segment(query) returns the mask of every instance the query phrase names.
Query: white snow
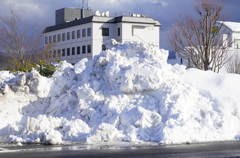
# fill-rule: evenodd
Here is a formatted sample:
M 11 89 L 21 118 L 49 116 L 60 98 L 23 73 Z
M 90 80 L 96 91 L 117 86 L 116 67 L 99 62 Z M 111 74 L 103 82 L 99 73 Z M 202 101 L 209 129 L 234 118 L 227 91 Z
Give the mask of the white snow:
M 9 141 L 19 143 L 32 143 L 59 144 L 67 141 L 84 142 L 91 144 L 105 142 L 130 142 L 143 143 L 150 142 L 171 144 L 177 143 L 233 140 L 240 139 L 240 76 L 232 74 L 217 74 L 209 71 L 205 72 L 195 69 L 185 70 L 185 67 L 178 65 L 172 66 L 167 63 L 168 51 L 140 43 L 128 42 L 121 44 L 111 41 L 112 48 L 102 52 L 92 60 L 88 61 L 85 59 L 73 66 L 65 61 L 50 79 L 39 75 L 36 70 L 29 73 L 23 73 L 15 76 L 5 71 L 0 73 L 0 135 L 1 141 Z

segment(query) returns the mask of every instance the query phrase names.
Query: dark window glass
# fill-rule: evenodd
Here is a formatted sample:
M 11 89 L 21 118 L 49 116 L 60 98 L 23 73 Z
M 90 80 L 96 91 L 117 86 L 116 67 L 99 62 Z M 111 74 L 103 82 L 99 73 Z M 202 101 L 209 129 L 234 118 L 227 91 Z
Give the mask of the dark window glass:
M 80 30 L 77 30 L 77 38 L 80 38 L 81 35 L 79 34 L 81 33 Z
M 67 32 L 67 40 L 70 40 L 70 32 Z
M 65 49 L 62 49 L 62 56 L 65 56 Z
M 58 49 L 58 57 L 61 57 L 61 51 L 62 50 Z
M 61 36 L 62 35 L 58 34 L 58 42 L 62 41 L 61 40 Z
M 52 43 L 52 36 L 49 36 L 49 43 Z
M 82 37 L 86 37 L 86 29 L 83 29 L 82 32 Z
M 75 39 L 75 31 L 72 31 L 72 39 Z
M 109 28 L 102 28 L 102 36 L 109 36 Z
M 45 37 L 45 44 L 48 44 L 48 37 Z
M 90 53 L 91 53 L 91 45 L 87 45 L 87 52 Z
M 54 35 L 53 37 L 53 41 L 55 44 L 56 40 L 56 35 Z
M 56 56 L 56 50 L 54 50 L 53 55 L 54 59 Z
M 80 46 L 78 46 L 77 49 L 77 53 L 79 56 L 80 52 Z
M 91 28 L 88 28 L 87 31 L 87 36 L 91 36 Z
M 105 51 L 106 50 L 106 46 L 104 45 L 102 45 L 102 51 Z
M 86 52 L 86 46 L 82 46 L 82 54 L 85 54 Z
M 70 48 L 67 48 L 67 56 L 70 56 Z
M 120 33 L 120 28 L 118 28 L 118 36 L 120 36 L 121 32 Z
M 65 33 L 63 33 L 62 36 L 62 41 L 65 41 Z
M 72 47 L 72 55 L 75 55 L 75 47 Z

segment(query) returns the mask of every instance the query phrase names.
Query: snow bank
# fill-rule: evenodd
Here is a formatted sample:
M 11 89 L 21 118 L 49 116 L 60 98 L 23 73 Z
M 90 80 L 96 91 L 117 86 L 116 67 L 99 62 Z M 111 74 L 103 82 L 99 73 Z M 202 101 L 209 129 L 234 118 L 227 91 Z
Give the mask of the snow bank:
M 4 140 L 23 143 L 28 142 L 34 143 L 57 144 L 67 141 L 79 141 L 88 143 L 105 142 L 140 142 L 175 143 L 232 140 L 240 138 L 240 101 L 239 97 L 240 91 L 240 75 L 218 74 L 210 72 L 205 72 L 194 69 L 185 70 L 185 67 L 177 65 L 173 66 L 167 64 L 168 51 L 162 50 L 140 43 L 128 42 L 121 44 L 111 41 L 112 48 L 102 52 L 92 60 L 88 61 L 84 59 L 74 66 L 64 61 L 59 70 L 50 78 L 42 77 L 36 72 L 14 76 L 1 77 L 0 100 L 0 137 Z

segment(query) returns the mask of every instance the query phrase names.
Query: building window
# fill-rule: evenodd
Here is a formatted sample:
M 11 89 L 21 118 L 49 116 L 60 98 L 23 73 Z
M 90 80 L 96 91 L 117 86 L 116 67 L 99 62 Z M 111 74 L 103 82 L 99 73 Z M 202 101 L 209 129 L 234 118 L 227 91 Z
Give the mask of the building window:
M 55 44 L 56 40 L 56 35 L 53 35 L 53 41 Z
M 72 47 L 72 55 L 75 55 L 75 47 Z
M 62 50 L 58 49 L 58 57 L 61 57 L 61 51 Z
M 234 49 L 240 49 L 240 39 L 235 39 L 234 42 Z
M 54 50 L 53 54 L 53 58 L 56 58 L 56 50 Z
M 102 36 L 109 36 L 109 28 L 102 28 Z
M 52 43 L 52 36 L 49 36 L 49 43 Z
M 118 28 L 118 36 L 120 36 L 121 32 L 120 33 L 120 28 Z
M 91 45 L 87 45 L 87 53 L 91 53 Z
M 58 42 L 62 41 L 61 40 L 61 36 L 62 35 L 58 34 Z
M 80 38 L 81 34 L 80 35 L 80 30 L 77 30 L 77 38 Z
M 62 49 L 62 56 L 65 56 L 65 49 Z
M 87 36 L 91 36 L 91 28 L 87 28 Z
M 67 32 L 67 40 L 70 40 L 70 32 Z
M 48 44 L 48 37 L 45 37 L 45 44 Z
M 62 41 L 65 41 L 65 33 L 63 33 L 62 36 Z
M 80 52 L 80 46 L 78 46 L 77 49 L 77 53 L 79 56 Z
M 104 45 L 102 45 L 102 51 L 105 51 L 106 50 L 106 46 Z
M 67 56 L 70 56 L 70 48 L 67 48 Z
M 86 52 L 86 46 L 82 46 L 82 54 L 85 54 Z
M 83 29 L 82 32 L 82 37 L 86 37 L 86 29 Z
M 72 31 L 72 39 L 75 39 L 75 31 Z

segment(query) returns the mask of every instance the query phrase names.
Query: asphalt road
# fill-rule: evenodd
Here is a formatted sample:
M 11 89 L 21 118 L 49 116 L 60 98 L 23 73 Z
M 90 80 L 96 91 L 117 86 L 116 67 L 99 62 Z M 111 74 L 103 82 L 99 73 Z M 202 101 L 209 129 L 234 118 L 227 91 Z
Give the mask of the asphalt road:
M 45 157 L 50 158 L 121 158 L 125 157 L 132 158 L 164 158 L 168 157 L 173 158 L 178 157 L 176 158 L 194 157 L 198 158 L 199 157 L 203 158 L 207 157 L 212 158 L 218 157 L 235 158 L 240 158 L 240 141 L 233 141 L 229 142 L 222 142 L 204 143 L 192 144 L 170 145 L 134 145 L 130 144 L 114 145 L 103 145 L 89 146 L 77 144 L 71 145 L 48 146 L 40 145 L 25 145 L 18 147 L 15 145 L 10 145 L 2 144 L 0 147 L 0 158 L 41 158 Z

